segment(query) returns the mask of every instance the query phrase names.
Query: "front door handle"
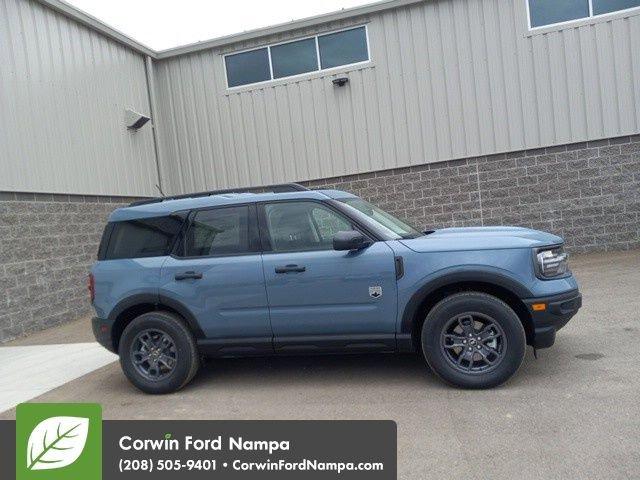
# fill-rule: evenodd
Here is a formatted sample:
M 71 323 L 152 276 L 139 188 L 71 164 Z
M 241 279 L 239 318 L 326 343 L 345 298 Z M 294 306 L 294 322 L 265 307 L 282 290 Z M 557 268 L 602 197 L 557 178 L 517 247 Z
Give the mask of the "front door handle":
M 186 271 L 188 272 L 180 273 L 175 275 L 175 280 L 178 281 L 189 279 L 202 279 L 203 276 L 201 272 L 190 271 Z
M 293 273 L 291 272 L 299 273 L 304 272 L 306 271 L 306 267 L 293 264 L 288 264 L 290 265 L 275 267 L 275 273 L 279 274 L 288 273 Z

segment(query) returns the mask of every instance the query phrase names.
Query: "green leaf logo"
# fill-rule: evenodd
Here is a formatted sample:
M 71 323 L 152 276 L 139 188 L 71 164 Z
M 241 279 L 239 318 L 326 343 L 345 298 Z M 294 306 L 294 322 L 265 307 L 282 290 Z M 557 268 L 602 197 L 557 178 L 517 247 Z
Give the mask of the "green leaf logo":
M 58 416 L 49 418 L 37 424 L 29 436 L 26 461 L 28 470 L 37 470 L 58 469 L 73 464 L 80 456 L 86 444 L 89 427 L 89 419 L 81 417 Z

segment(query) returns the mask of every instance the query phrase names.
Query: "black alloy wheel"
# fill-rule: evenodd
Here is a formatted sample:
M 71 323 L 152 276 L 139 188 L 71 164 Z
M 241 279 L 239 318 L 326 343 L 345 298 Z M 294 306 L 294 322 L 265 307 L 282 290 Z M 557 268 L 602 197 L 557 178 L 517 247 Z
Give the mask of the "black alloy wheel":
M 441 336 L 441 347 L 446 359 L 450 362 L 451 366 L 460 372 L 470 374 L 485 373 L 497 367 L 503 359 L 507 348 L 505 335 L 499 324 L 490 316 L 477 312 L 465 312 L 450 319 L 444 326 Z
M 505 382 L 514 375 L 523 362 L 526 348 L 526 338 L 523 322 L 511 307 L 500 298 L 483 292 L 465 291 L 453 294 L 441 300 L 428 312 L 422 326 L 421 339 L 422 352 L 428 364 L 437 375 L 447 382 L 458 387 L 479 389 L 495 387 Z
M 153 381 L 158 381 L 166 378 L 171 375 L 177 364 L 178 355 L 174 341 L 168 333 L 157 329 L 145 329 L 137 334 L 132 343 L 130 353 L 132 362 L 139 374 L 148 380 Z

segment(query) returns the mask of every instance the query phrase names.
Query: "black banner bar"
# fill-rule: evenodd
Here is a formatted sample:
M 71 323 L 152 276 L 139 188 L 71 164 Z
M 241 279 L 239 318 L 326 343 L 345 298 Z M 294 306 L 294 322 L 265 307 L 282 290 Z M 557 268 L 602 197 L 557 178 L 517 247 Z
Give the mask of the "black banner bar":
M 179 420 L 147 421 L 105 420 L 103 424 L 103 479 L 162 479 L 166 478 L 240 480 L 300 479 L 393 480 L 397 479 L 397 427 L 394 421 L 225 421 L 221 420 L 183 421 Z M 0 451 L 0 478 L 15 478 L 15 421 L 0 421 L 0 435 L 3 447 Z

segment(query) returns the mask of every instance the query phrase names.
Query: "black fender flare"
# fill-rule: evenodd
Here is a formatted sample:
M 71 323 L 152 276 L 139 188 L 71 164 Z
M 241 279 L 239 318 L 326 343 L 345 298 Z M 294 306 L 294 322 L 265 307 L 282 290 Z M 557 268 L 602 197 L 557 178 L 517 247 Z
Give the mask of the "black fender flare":
M 196 338 L 205 338 L 204 333 L 195 317 L 185 305 L 178 301 L 169 297 L 152 293 L 141 293 L 132 295 L 119 301 L 109 314 L 108 319 L 113 328 L 118 317 L 126 310 L 137 305 L 149 304 L 154 305 L 156 309 L 160 309 L 163 305 L 177 312 L 185 321 L 188 327 Z
M 404 336 L 412 334 L 416 314 L 421 305 L 428 296 L 437 290 L 443 287 L 459 283 L 466 283 L 470 282 L 487 284 L 499 287 L 507 290 L 520 299 L 534 296 L 529 289 L 521 283 L 503 273 L 500 269 L 489 267 L 478 268 L 470 270 L 466 267 L 456 267 L 441 272 L 434 278 L 428 279 L 412 296 L 406 305 L 402 314 L 400 328 L 400 334 Z

